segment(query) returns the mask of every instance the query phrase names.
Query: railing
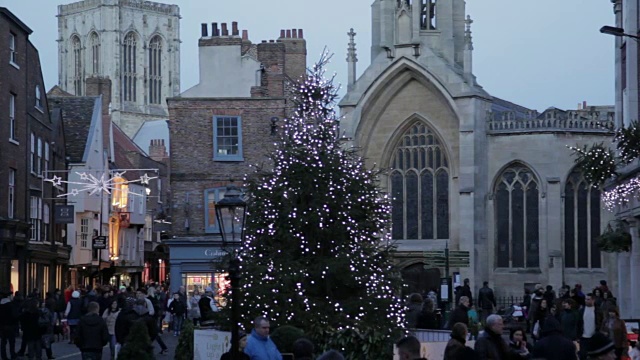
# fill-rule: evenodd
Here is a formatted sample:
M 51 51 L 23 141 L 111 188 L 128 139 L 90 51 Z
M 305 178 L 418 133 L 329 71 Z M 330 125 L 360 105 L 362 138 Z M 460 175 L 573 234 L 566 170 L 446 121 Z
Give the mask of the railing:
M 507 309 L 513 305 L 519 305 L 524 301 L 524 297 L 521 297 L 509 296 L 507 297 L 496 297 L 496 307 L 498 310 L 501 309 Z
M 519 133 L 540 132 L 576 132 L 606 134 L 613 134 L 614 128 L 614 122 L 607 120 L 593 120 L 563 119 L 552 118 L 550 119 L 532 119 L 510 120 L 487 120 L 487 130 L 489 134 Z

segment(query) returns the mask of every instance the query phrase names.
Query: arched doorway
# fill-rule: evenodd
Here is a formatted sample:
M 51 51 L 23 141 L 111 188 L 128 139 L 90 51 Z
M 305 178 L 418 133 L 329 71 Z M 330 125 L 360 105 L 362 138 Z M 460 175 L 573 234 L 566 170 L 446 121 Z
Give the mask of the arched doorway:
M 439 289 L 441 276 L 440 269 L 436 268 L 425 268 L 424 263 L 420 262 L 405 267 L 401 272 L 404 284 L 402 295 L 406 296 L 412 293 L 418 293 L 422 294 L 432 289 Z

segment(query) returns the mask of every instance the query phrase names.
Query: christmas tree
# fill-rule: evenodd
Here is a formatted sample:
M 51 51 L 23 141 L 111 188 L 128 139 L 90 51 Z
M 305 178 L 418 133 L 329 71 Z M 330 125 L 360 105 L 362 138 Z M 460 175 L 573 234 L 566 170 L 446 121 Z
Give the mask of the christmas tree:
M 355 150 L 342 148 L 338 134 L 339 120 L 334 109 L 337 92 L 332 79 L 324 79 L 324 68 L 330 57 L 325 54 L 296 86 L 294 92 L 295 114 L 284 122 L 281 138 L 272 154 L 270 168 L 261 168 L 247 178 L 249 199 L 245 241 L 240 253 L 243 276 L 242 308 L 246 321 L 262 314 L 271 320 L 272 327 L 291 325 L 303 329 L 319 349 L 336 348 L 349 358 L 388 359 L 391 343 L 404 325 L 403 306 L 395 294 L 399 287 L 399 275 L 394 271 L 389 252 L 390 201 L 377 184 L 379 172 L 367 169 Z
M 133 324 L 122 348 L 118 354 L 118 359 L 127 360 L 151 360 L 155 359 L 153 352 L 153 347 L 150 340 L 145 322 L 141 320 L 133 321 Z

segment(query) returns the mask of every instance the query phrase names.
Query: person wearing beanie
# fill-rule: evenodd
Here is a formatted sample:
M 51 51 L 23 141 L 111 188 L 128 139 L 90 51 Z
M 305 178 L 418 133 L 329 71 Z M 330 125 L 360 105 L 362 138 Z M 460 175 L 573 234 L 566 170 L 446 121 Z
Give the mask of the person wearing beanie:
M 615 348 L 614 344 L 605 334 L 599 333 L 594 334 L 590 340 L 587 344 L 587 360 L 616 360 Z
M 77 334 L 77 327 L 80 321 L 82 315 L 82 302 L 80 298 L 80 293 L 78 290 L 74 290 L 65 310 L 65 315 L 70 331 L 69 340 L 69 344 L 74 344 L 75 339 Z

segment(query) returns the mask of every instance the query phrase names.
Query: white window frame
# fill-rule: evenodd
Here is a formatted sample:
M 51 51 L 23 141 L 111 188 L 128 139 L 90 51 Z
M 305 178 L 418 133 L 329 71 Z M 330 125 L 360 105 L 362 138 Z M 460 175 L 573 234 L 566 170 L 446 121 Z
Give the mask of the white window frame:
M 50 152 L 50 146 L 48 142 L 45 142 L 44 145 L 44 160 L 43 171 L 46 176 L 49 170 Z
M 9 62 L 10 64 L 18 69 L 20 68 L 17 62 L 16 40 L 16 36 L 14 33 L 10 32 L 9 45 L 10 53 L 10 57 Z
M 36 143 L 35 134 L 31 132 L 30 143 L 30 155 L 31 153 L 30 162 L 30 169 L 31 173 L 35 175 L 36 173 L 36 163 L 35 165 L 36 159 L 36 151 L 35 153 L 36 147 Z
M 41 90 L 39 85 L 36 85 L 35 90 L 35 105 L 36 109 L 41 110 L 42 110 L 42 97 Z
M 9 140 L 18 144 L 17 139 L 16 131 L 15 112 L 16 95 L 11 93 L 10 95 L 9 102 L 9 124 L 10 128 L 9 135 Z
M 30 241 L 39 241 L 41 237 L 42 210 L 42 198 L 35 196 L 30 196 L 30 210 L 31 230 Z
M 80 246 L 85 249 L 88 248 L 88 243 L 90 232 L 89 226 L 91 219 L 89 218 L 81 218 L 80 227 Z
M 37 142 L 37 154 L 36 169 L 36 173 L 40 178 L 42 175 L 42 164 L 43 158 L 42 154 L 43 150 L 43 143 L 42 138 L 38 137 Z
M 244 161 L 243 155 L 242 136 L 242 118 L 239 116 L 226 116 L 223 115 L 219 116 L 213 116 L 213 145 L 214 150 L 213 159 L 215 161 Z M 224 149 L 220 149 L 219 141 L 222 140 L 222 137 L 226 138 L 230 138 L 230 136 L 223 135 L 218 133 L 218 123 L 221 119 L 223 121 L 227 118 L 236 118 L 236 127 L 237 133 L 236 137 L 238 150 L 237 154 L 227 154 L 221 151 Z
M 49 241 L 50 221 L 50 209 L 49 204 L 44 203 L 43 206 L 42 222 L 43 224 L 43 239 L 44 243 Z
M 9 219 L 13 219 L 15 214 L 15 186 L 16 170 L 10 167 L 9 172 L 8 195 L 8 217 Z

